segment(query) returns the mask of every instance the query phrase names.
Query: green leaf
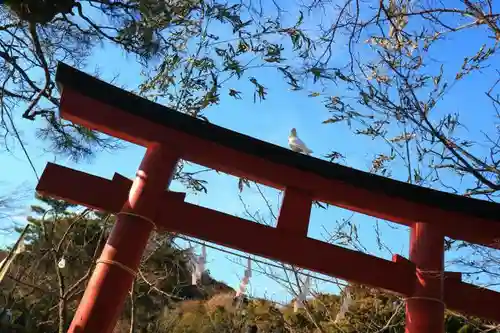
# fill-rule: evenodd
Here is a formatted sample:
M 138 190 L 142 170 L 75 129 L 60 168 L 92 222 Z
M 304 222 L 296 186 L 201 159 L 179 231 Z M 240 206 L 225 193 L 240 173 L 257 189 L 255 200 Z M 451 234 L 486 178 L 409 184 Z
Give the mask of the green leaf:
M 249 188 L 250 188 L 250 183 L 248 179 L 244 178 L 239 178 L 238 183 L 239 192 L 241 193 L 243 191 L 244 187 L 245 186 Z
M 337 77 L 342 80 L 346 82 L 352 82 L 352 80 L 348 77 L 343 74 L 340 70 L 337 70 L 335 74 L 336 76 Z
M 303 89 L 298 85 L 298 80 L 288 71 L 288 67 L 278 67 L 277 69 L 283 73 L 288 81 L 287 83 L 292 86 L 292 89 L 297 90 Z
M 236 99 L 241 99 L 241 92 L 234 89 L 229 89 L 229 96 L 234 97 Z
M 331 162 L 335 162 L 334 161 L 341 158 L 345 158 L 346 157 L 342 154 L 336 151 L 332 151 L 332 152 L 324 156 Z
M 312 73 L 314 77 L 313 78 L 313 82 L 316 83 L 319 78 L 321 78 L 323 71 L 323 69 L 314 67 L 308 71 Z
M 290 36 L 293 47 L 294 51 L 295 50 L 299 49 L 301 45 L 300 44 L 300 38 L 299 34 L 294 32 L 295 33 L 291 33 Z
M 333 117 L 328 119 L 322 122 L 324 124 L 330 124 L 339 122 L 345 120 L 345 117 L 343 116 L 335 116 Z
M 219 48 L 215 48 L 215 50 L 217 55 L 222 57 L 226 55 L 226 50 L 224 49 Z
M 247 26 L 251 25 L 253 21 L 251 20 L 248 21 L 239 23 L 238 23 L 234 25 L 233 32 L 234 33 L 242 29 Z
M 362 104 L 367 105 L 370 103 L 370 97 L 364 92 L 360 92 L 360 94 L 362 98 Z
M 225 66 L 223 70 L 226 71 L 226 70 L 232 72 L 236 74 L 238 78 L 241 78 L 241 74 L 242 75 L 244 70 L 243 69 L 238 61 L 234 59 L 227 59 L 225 62 Z
M 295 27 L 299 27 L 303 22 L 304 15 L 302 11 L 299 11 L 300 15 L 298 20 L 296 24 L 295 23 Z
M 419 170 L 415 169 L 413 170 L 414 172 L 414 180 L 417 184 L 422 182 L 423 179 L 420 174 Z
M 46 211 L 47 210 L 37 205 L 32 205 L 31 208 L 32 211 L 37 214 L 43 215 Z
M 250 46 L 242 39 L 241 39 L 238 44 L 237 50 L 239 55 L 240 54 L 246 52 L 249 50 L 250 50 Z
M 256 89 L 254 93 L 254 102 L 256 102 L 256 98 L 259 97 L 260 101 L 265 100 L 265 97 L 267 93 L 266 90 L 266 88 L 259 83 L 258 82 L 254 77 L 252 77 L 249 79 L 256 87 Z

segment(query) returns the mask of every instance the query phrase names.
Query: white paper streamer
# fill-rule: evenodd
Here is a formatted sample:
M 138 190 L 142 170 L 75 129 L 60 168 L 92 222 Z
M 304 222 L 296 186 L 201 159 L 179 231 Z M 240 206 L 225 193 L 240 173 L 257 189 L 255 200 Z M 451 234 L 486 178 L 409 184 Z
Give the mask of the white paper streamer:
M 299 308 L 303 308 L 304 306 L 304 301 L 306 301 L 306 299 L 309 293 L 310 287 L 310 278 L 311 277 L 307 276 L 305 281 L 297 298 L 294 303 L 294 312 L 297 312 Z
M 252 275 L 251 264 L 251 260 L 249 257 L 247 263 L 247 268 L 245 269 L 244 276 L 241 282 L 238 290 L 236 294 L 236 297 L 239 297 L 241 295 L 245 294 L 247 286 Z
M 349 311 L 349 307 L 354 303 L 351 292 L 347 289 L 348 287 L 344 288 L 345 293 L 343 297 L 341 306 L 337 315 L 335 319 L 335 323 L 345 318 L 345 314 Z
M 201 256 L 197 257 L 194 253 L 191 259 L 192 260 L 190 260 L 193 266 L 192 277 L 192 285 L 196 285 L 201 279 L 204 272 L 205 272 L 206 256 L 206 248 L 204 244 L 202 247 L 202 252 Z

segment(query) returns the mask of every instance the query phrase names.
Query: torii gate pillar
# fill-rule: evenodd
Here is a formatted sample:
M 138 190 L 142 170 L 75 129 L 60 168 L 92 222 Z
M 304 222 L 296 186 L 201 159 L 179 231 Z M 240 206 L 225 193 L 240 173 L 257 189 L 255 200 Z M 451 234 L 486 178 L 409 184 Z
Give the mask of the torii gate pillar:
M 444 333 L 444 304 L 449 308 L 469 315 L 500 322 L 500 314 L 496 305 L 500 303 L 500 293 L 463 282 L 459 273 L 444 272 L 444 236 L 496 249 L 500 248 L 500 204 L 437 191 L 389 179 L 300 154 L 214 125 L 141 98 L 60 63 L 57 72 L 56 81 L 61 89 L 61 117 L 76 124 L 148 148 L 134 183 L 117 174 L 110 180 L 49 163 L 36 187 L 38 193 L 116 214 L 118 219 L 104 249 L 68 333 L 110 333 L 123 306 L 154 224 L 164 230 L 183 234 L 353 282 L 380 288 L 407 297 L 406 318 L 406 333 Z M 178 158 L 286 191 L 276 228 L 185 202 L 185 194 L 166 191 Z M 311 204 L 313 200 L 323 201 L 329 204 L 411 227 L 410 261 L 397 255 L 390 261 L 306 237 Z M 248 237 L 234 237 L 235 229 Z M 334 264 L 324 258 L 335 258 Z M 258 244 L 252 241 L 256 237 L 261 240 Z
M 443 300 L 444 274 L 444 235 L 427 223 L 423 223 L 417 222 L 411 227 L 410 244 L 410 259 L 416 266 L 417 279 L 413 295 L 407 298 L 406 305 L 406 333 L 419 333 L 423 332 L 434 333 L 444 333 L 444 316 L 445 304 Z
M 177 166 L 178 156 L 161 145 L 155 144 L 148 148 L 130 190 L 128 199 L 124 204 L 122 209 L 117 215 L 117 220 L 104 248 L 71 324 L 68 333 L 109 333 L 113 331 L 116 322 L 120 314 L 134 279 L 151 232 L 154 227 L 154 223 L 163 194 L 168 186 Z

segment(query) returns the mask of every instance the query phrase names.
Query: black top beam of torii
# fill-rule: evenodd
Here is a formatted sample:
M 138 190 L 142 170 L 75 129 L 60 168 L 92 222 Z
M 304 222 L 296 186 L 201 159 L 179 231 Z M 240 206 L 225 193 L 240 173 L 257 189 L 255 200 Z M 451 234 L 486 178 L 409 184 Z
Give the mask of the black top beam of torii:
M 59 63 L 57 70 L 56 80 L 60 88 L 67 87 L 89 97 L 104 103 L 112 105 L 135 116 L 144 118 L 150 121 L 235 150 L 266 159 L 275 163 L 299 169 L 329 179 L 341 181 L 372 192 L 405 199 L 411 201 L 446 210 L 500 222 L 500 204 L 439 191 L 391 179 L 294 152 L 290 150 L 210 123 L 184 114 L 172 109 L 150 101 L 97 79 L 63 63 Z

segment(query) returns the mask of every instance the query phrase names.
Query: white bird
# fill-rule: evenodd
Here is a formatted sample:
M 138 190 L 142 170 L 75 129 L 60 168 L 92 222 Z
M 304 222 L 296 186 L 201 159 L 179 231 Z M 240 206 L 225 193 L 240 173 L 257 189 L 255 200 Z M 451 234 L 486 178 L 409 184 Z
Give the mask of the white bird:
M 292 128 L 290 134 L 288 138 L 288 142 L 291 149 L 291 150 L 309 155 L 313 152 L 313 151 L 309 149 L 301 139 L 297 136 L 297 132 L 295 128 Z

